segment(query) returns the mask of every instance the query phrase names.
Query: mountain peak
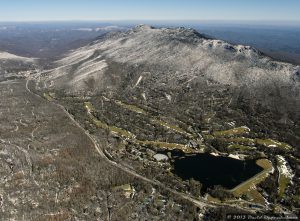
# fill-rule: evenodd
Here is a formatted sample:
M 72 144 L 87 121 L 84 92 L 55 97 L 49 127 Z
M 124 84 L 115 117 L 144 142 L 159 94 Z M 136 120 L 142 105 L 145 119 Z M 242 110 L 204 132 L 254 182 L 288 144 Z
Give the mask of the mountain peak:
M 149 25 L 141 24 L 139 25 L 138 25 L 129 31 L 129 33 L 140 33 L 142 34 L 151 31 L 156 34 L 159 35 L 171 36 L 175 38 L 178 37 L 182 39 L 184 39 L 183 38 L 187 40 L 190 39 L 196 40 L 197 39 L 208 39 L 210 38 L 205 35 L 200 33 L 194 29 L 190 28 L 181 27 L 175 28 L 155 27 Z
M 139 24 L 141 25 L 137 25 L 134 29 L 135 30 L 147 30 L 156 29 L 152 26 L 144 24 Z
M 158 86 L 170 82 L 168 87 L 173 88 L 174 81 L 178 78 L 183 78 L 182 81 L 190 82 L 192 78 L 209 85 L 211 81 L 215 84 L 237 87 L 241 85 L 246 85 L 253 88 L 258 87 L 264 82 L 265 85 L 272 85 L 274 81 L 280 84 L 291 85 L 298 81 L 298 76 L 292 77 L 295 71 L 293 66 L 289 64 L 278 63 L 265 56 L 255 49 L 248 46 L 238 45 L 233 45 L 224 41 L 208 38 L 193 29 L 187 28 L 157 28 L 147 25 L 139 25 L 134 28 L 126 32 L 120 32 L 107 35 L 92 44 L 74 51 L 65 58 L 58 62 L 61 66 L 61 68 L 56 69 L 51 80 L 57 78 L 57 86 L 62 82 L 60 77 L 65 76 L 70 87 L 70 91 L 76 91 L 80 88 L 86 88 L 86 78 L 94 79 L 97 83 L 94 90 L 97 91 L 103 90 L 105 84 L 109 84 L 109 81 L 104 83 L 103 74 L 110 66 L 110 62 L 115 62 L 121 65 L 125 64 L 129 66 L 147 66 L 148 72 L 157 73 L 153 79 L 154 85 Z M 74 67 L 67 77 L 65 68 L 74 62 Z M 171 78 L 167 73 L 173 73 Z M 80 67 L 76 67 L 79 60 Z M 85 75 L 82 70 L 86 70 Z M 73 76 L 74 80 L 70 81 Z M 64 84 L 62 87 L 66 88 Z

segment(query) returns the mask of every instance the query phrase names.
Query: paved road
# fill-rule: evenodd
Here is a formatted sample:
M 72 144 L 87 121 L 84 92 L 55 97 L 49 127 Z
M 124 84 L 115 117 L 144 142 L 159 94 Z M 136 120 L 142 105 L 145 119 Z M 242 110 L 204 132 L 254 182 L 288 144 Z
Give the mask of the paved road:
M 161 187 L 175 195 L 187 200 L 191 202 L 196 206 L 201 208 L 208 207 L 216 207 L 216 205 L 214 204 L 203 201 L 193 198 L 186 194 L 178 192 L 170 188 L 165 186 L 165 184 L 161 183 L 162 182 L 152 180 L 145 177 L 128 168 L 123 165 L 117 163 L 108 158 L 107 157 L 101 149 L 99 145 L 95 139 L 74 119 L 72 115 L 71 115 L 66 111 L 65 107 L 60 104 L 56 102 L 50 102 L 60 108 L 77 127 L 84 132 L 86 136 L 90 139 L 99 155 L 112 165 L 118 168 L 131 175 L 151 184 L 154 185 Z M 27 79 L 26 84 L 26 90 L 33 95 L 45 100 L 44 98 L 43 98 L 39 95 L 31 91 L 28 86 L 30 79 Z
M 220 206 L 227 206 L 233 208 L 240 209 L 238 210 L 243 210 L 250 213 L 253 212 L 254 214 L 257 210 L 261 210 L 259 209 L 251 209 L 253 210 L 247 209 L 247 211 L 243 208 L 237 205 L 233 205 L 226 203 L 218 203 L 208 202 L 207 200 L 199 198 L 194 198 L 187 194 L 179 192 L 166 186 L 166 185 L 156 180 L 152 180 L 144 176 L 139 174 L 131 169 L 108 158 L 102 150 L 97 142 L 93 136 L 86 130 L 74 119 L 72 115 L 68 113 L 64 106 L 60 104 L 55 101 L 50 102 L 50 101 L 47 102 L 51 103 L 57 106 L 58 108 L 62 110 L 71 121 L 88 137 L 93 144 L 94 147 L 97 153 L 110 164 L 131 175 L 144 181 L 156 186 L 158 186 L 162 188 L 179 197 L 187 200 L 194 204 L 196 206 L 200 208 L 212 208 Z M 30 78 L 28 78 L 26 82 L 26 90 L 33 95 L 36 96 L 45 101 L 46 99 L 35 93 L 29 89 L 28 84 L 30 80 Z

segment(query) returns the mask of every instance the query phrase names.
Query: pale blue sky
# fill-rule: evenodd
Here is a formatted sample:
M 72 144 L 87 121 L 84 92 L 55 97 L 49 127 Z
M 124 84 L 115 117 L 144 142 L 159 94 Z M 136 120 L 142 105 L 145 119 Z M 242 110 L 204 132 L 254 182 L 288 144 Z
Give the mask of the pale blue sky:
M 0 21 L 43 21 L 66 20 L 269 20 L 288 21 L 286 20 L 300 21 L 300 0 L 0 0 Z

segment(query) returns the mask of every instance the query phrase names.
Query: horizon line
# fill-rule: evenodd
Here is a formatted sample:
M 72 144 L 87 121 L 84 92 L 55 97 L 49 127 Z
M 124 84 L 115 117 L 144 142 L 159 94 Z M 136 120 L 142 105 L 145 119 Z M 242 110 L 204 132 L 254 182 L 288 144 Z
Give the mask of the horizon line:
M 42 20 L 44 19 L 40 20 L 0 20 L 0 23 L 9 22 L 17 22 L 21 23 L 34 22 L 99 22 L 116 21 L 120 22 L 141 21 L 181 21 L 208 22 L 285 22 L 292 22 L 294 23 L 299 22 L 300 24 L 300 20 L 291 20 L 285 19 L 281 20 L 277 19 L 230 19 L 53 19 L 49 19 Z

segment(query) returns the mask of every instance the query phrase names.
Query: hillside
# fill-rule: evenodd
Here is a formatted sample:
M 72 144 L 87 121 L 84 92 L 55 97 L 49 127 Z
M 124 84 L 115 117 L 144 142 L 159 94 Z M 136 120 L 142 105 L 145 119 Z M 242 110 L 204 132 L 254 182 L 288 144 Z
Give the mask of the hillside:
M 290 64 L 277 62 L 263 55 L 255 49 L 248 46 L 232 45 L 219 40 L 209 39 L 193 30 L 181 28 L 177 29 L 156 29 L 149 26 L 139 26 L 134 29 L 124 33 L 110 34 L 91 44 L 74 51 L 63 59 L 57 62 L 57 68 L 45 73 L 45 78 L 49 89 L 59 90 L 63 89 L 66 93 L 77 94 L 88 92 L 94 94 L 100 93 L 104 91 L 128 93 L 135 97 L 150 99 L 152 91 L 163 91 L 162 95 L 166 101 L 168 100 L 164 93 L 168 94 L 174 98 L 184 90 L 188 91 L 201 85 L 201 90 L 218 86 L 234 90 L 232 97 L 236 97 L 242 93 L 250 99 L 255 97 L 255 102 L 259 102 L 273 109 L 284 113 L 289 110 L 294 118 L 299 116 L 294 110 L 299 109 L 299 86 L 300 82 L 299 67 Z
M 39 60 L 34 58 L 29 58 L 16 55 L 8 53 L 9 52 L 1 52 L 0 50 L 0 81 L 4 80 L 5 79 L 15 79 L 21 77 L 25 77 L 26 73 L 30 73 L 28 72 L 38 67 Z

